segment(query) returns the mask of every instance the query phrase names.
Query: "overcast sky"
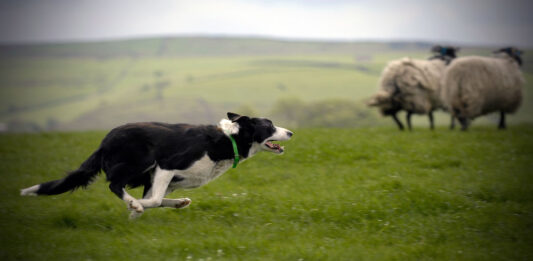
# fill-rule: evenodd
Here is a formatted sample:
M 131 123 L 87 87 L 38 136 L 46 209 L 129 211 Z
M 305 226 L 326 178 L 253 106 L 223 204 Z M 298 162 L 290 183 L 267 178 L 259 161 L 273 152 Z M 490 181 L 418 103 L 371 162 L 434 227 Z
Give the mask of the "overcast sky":
M 119 39 L 150 36 L 199 35 L 254 36 L 297 39 L 334 40 L 411 40 L 467 44 L 533 46 L 533 0 L 402 0 L 398 1 L 364 0 L 215 0 L 62 0 L 0 0 L 0 43 L 54 42 Z

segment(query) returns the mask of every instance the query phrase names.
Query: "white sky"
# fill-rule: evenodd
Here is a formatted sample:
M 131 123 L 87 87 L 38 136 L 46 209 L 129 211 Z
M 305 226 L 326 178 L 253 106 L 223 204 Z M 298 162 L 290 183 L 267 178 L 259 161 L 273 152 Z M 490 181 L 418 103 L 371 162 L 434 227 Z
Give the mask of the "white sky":
M 77 41 L 143 37 L 147 36 L 200 35 L 255 36 L 297 39 L 336 40 L 411 40 L 467 44 L 533 46 L 533 0 L 377 0 L 306 0 L 192 0 L 188 1 L 170 0 L 0 0 L 0 43 Z

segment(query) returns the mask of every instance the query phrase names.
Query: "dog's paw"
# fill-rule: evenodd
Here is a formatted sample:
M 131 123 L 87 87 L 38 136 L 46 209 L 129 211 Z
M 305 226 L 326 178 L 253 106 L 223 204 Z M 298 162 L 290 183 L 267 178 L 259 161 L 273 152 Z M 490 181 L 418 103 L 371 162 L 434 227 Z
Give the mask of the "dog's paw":
M 139 217 L 143 214 L 143 212 L 139 212 L 132 210 L 130 212 L 129 219 L 133 220 L 134 219 L 138 218 Z
M 175 204 L 174 207 L 175 208 L 184 208 L 188 207 L 191 203 L 192 202 L 191 199 L 187 198 L 180 198 L 182 199 L 177 199 Z
M 128 209 L 132 212 L 134 212 L 142 214 L 144 212 L 144 208 L 143 207 L 138 201 L 134 200 L 133 200 L 128 203 Z

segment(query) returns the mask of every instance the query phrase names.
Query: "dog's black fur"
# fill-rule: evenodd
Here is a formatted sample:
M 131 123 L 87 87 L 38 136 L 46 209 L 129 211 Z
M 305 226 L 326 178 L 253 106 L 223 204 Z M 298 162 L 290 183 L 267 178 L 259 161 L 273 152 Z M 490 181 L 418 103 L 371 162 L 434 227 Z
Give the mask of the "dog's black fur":
M 132 188 L 144 186 L 144 194 L 148 191 L 152 184 L 151 176 L 156 165 L 162 169 L 173 170 L 185 170 L 202 157 L 207 154 L 212 161 L 216 162 L 234 159 L 234 153 L 230 139 L 221 129 L 213 125 L 202 125 L 172 124 L 152 122 L 148 123 L 133 123 L 124 125 L 111 130 L 103 140 L 99 148 L 76 170 L 69 173 L 65 178 L 48 182 L 41 184 L 35 194 L 40 195 L 53 195 L 63 193 L 81 187 L 86 187 L 102 169 L 106 173 L 110 188 L 119 198 L 123 198 L 123 189 L 127 186 Z M 251 118 L 228 112 L 228 118 L 239 125 L 238 134 L 232 135 L 236 142 L 240 158 L 244 159 L 248 157 L 253 142 L 260 143 L 272 136 L 276 129 L 270 120 L 262 118 Z M 175 176 L 171 182 L 181 182 L 180 176 Z M 287 131 L 289 137 L 293 134 Z

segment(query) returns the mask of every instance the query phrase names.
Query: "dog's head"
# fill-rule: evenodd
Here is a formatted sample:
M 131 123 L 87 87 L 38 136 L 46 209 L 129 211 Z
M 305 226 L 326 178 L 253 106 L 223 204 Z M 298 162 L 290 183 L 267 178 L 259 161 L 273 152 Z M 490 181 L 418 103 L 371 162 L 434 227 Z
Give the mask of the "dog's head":
M 270 119 L 262 118 L 251 118 L 247 116 L 243 116 L 229 112 L 227 114 L 229 120 L 221 120 L 219 126 L 226 135 L 233 135 L 238 143 L 245 144 L 250 146 L 250 154 L 248 155 L 254 154 L 259 151 L 267 151 L 278 154 L 282 154 L 284 151 L 284 147 L 273 142 L 289 140 L 294 133 L 282 127 L 275 126 Z

